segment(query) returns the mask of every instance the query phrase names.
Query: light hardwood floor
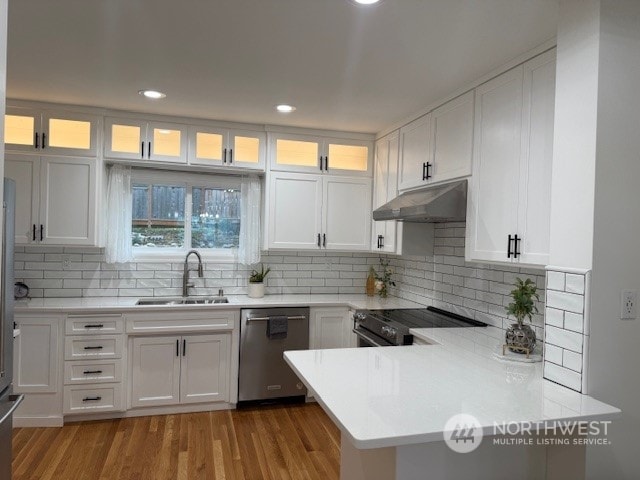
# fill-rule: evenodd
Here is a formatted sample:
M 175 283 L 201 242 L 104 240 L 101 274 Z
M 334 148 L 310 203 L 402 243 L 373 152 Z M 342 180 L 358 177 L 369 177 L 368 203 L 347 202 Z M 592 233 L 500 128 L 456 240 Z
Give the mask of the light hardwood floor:
M 144 417 L 68 424 L 61 428 L 15 428 L 13 438 L 13 479 L 98 480 L 228 479 L 232 480 L 339 479 L 340 432 L 317 404 L 307 404 L 188 414 Z

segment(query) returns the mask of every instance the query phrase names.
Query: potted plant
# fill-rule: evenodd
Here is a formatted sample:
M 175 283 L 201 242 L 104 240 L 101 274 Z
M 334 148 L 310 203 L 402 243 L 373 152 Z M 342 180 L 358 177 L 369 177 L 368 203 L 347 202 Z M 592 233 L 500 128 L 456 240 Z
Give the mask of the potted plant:
M 389 266 L 389 262 L 387 259 L 386 263 L 381 257 L 380 262 L 382 269 L 381 273 L 376 275 L 376 282 L 375 286 L 379 296 L 382 298 L 386 298 L 388 295 L 388 289 L 389 285 L 395 286 L 395 282 L 391 279 L 393 272 Z
M 513 324 L 506 330 L 506 343 L 508 348 L 513 351 L 519 353 L 532 353 L 536 345 L 536 338 L 535 331 L 528 325 L 524 323 L 525 319 L 532 320 L 532 315 L 539 312 L 534 302 L 539 299 L 535 283 L 530 279 L 523 280 L 516 277 L 515 287 L 510 294 L 513 300 L 506 308 L 508 316 L 513 316 L 518 322 Z
M 270 271 L 270 268 L 265 268 L 262 263 L 260 271 L 253 270 L 249 278 L 249 283 L 248 296 L 251 298 L 263 298 L 265 291 L 264 280 Z

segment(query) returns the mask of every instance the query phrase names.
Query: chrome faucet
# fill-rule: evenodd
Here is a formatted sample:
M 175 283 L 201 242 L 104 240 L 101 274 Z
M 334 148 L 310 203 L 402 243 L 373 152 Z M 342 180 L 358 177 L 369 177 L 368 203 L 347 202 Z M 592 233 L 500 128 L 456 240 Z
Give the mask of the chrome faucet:
M 198 265 L 197 269 L 198 275 L 201 279 L 203 276 L 203 267 L 201 255 L 195 250 L 190 250 L 186 255 L 184 263 L 183 282 L 183 287 L 182 296 L 186 298 L 189 294 L 189 287 L 193 287 L 195 285 L 193 283 L 189 283 L 189 268 L 188 261 L 191 254 L 195 254 L 198 260 Z

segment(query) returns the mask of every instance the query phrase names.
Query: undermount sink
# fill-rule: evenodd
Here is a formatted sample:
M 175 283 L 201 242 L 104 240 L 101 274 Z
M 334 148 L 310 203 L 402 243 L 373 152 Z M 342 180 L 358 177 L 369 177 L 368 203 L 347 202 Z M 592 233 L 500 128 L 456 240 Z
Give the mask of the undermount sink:
M 136 303 L 136 305 L 144 305 L 148 306 L 159 305 L 189 305 L 212 304 L 226 304 L 230 302 L 226 296 L 212 296 L 210 297 L 189 297 L 167 298 L 147 298 L 139 299 Z

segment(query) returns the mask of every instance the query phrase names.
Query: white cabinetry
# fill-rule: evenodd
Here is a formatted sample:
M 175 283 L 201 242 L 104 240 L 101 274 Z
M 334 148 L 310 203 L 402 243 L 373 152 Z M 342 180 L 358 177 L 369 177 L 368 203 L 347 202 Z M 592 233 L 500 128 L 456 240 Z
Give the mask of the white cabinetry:
M 63 316 L 46 314 L 39 315 L 25 314 L 16 314 L 14 319 L 21 333 L 14 339 L 14 374 L 13 383 L 15 392 L 27 394 L 24 401 L 15 413 L 16 425 L 21 426 L 50 426 L 62 424 L 62 395 L 61 374 L 62 356 L 61 327 Z
M 124 391 L 123 370 L 124 356 L 124 320 L 121 314 L 106 314 L 69 314 L 65 320 L 64 371 L 64 405 L 63 410 L 65 414 L 84 414 L 124 410 Z
M 16 180 L 16 243 L 21 244 L 74 245 L 97 245 L 96 223 L 98 191 L 97 187 L 98 171 L 96 158 L 44 157 L 8 154 L 5 160 L 5 176 Z
M 346 348 L 357 346 L 356 335 L 352 332 L 353 326 L 353 322 L 348 308 L 343 308 L 335 307 L 333 308 L 312 308 L 310 311 L 310 349 L 317 349 Z
M 466 256 L 469 260 L 509 262 L 543 265 L 547 264 L 549 251 L 549 225 L 555 77 L 555 50 L 537 57 L 480 86 L 476 91 L 476 109 L 473 176 L 468 200 Z
M 229 372 L 230 334 L 215 334 L 211 335 L 201 335 L 146 337 L 137 337 L 133 339 L 132 366 L 132 407 L 171 405 L 182 403 L 225 402 L 230 401 L 229 388 Z
M 187 163 L 187 146 L 188 126 L 174 123 L 148 121 L 143 119 L 131 118 L 105 118 L 105 157 L 107 158 L 178 163 Z
M 266 133 L 246 130 L 233 130 L 221 128 L 198 126 L 190 126 L 189 131 L 189 164 L 194 165 L 225 167 L 232 167 L 264 171 L 266 152 Z
M 425 185 L 471 175 L 474 107 L 474 92 L 471 91 L 456 98 L 408 124 L 400 129 L 400 160 L 398 188 L 401 191 Z
M 5 135 L 4 139 L 6 150 L 28 152 L 40 154 L 90 156 L 96 156 L 98 140 L 97 133 L 100 120 L 99 116 L 76 112 L 38 109 L 8 106 L 5 116 Z
M 319 249 L 342 250 L 369 250 L 371 219 L 371 178 L 332 176 L 271 172 L 267 192 L 267 222 L 268 228 L 267 249 Z
M 310 135 L 302 135 L 278 133 L 269 133 L 269 144 L 270 170 L 275 171 L 310 173 L 326 173 L 335 175 L 342 174 L 353 176 L 362 175 L 371 175 L 371 142 L 362 140 L 327 138 Z
M 399 153 L 399 133 L 396 131 L 378 140 L 375 145 L 373 189 L 373 211 L 397 196 L 398 165 Z M 397 245 L 397 229 L 402 229 L 402 225 L 395 221 L 373 221 L 371 247 L 374 252 L 396 253 Z

